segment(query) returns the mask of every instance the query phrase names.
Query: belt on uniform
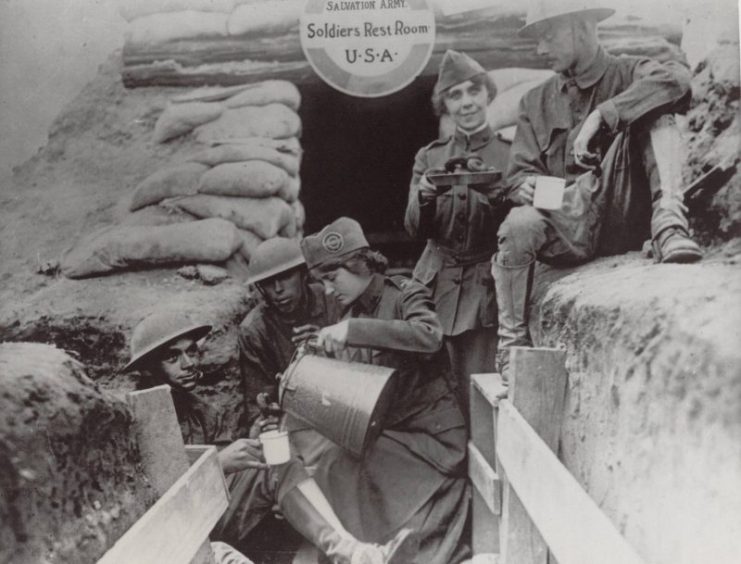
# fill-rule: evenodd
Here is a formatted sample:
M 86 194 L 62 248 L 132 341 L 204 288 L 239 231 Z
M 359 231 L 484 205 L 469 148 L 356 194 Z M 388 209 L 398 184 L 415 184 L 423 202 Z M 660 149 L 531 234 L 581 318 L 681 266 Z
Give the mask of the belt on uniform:
M 440 255 L 445 265 L 466 266 L 490 260 L 491 256 L 496 252 L 496 246 L 480 249 L 474 249 L 466 251 L 458 251 L 432 241 L 431 248 Z

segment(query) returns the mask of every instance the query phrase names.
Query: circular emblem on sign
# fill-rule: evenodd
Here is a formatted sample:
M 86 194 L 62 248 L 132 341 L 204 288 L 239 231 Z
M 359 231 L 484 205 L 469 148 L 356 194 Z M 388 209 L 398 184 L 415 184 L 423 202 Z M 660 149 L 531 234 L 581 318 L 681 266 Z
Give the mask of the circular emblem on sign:
M 322 244 L 324 249 L 328 252 L 333 254 L 341 251 L 344 246 L 344 238 L 340 233 L 336 232 L 330 232 L 325 234 L 322 240 Z
M 435 37 L 435 21 L 433 11 L 428 8 L 426 0 L 308 0 L 300 24 L 300 37 L 303 50 L 312 67 L 327 84 L 344 93 L 361 97 L 378 97 L 393 93 L 405 87 L 423 70 L 431 55 Z

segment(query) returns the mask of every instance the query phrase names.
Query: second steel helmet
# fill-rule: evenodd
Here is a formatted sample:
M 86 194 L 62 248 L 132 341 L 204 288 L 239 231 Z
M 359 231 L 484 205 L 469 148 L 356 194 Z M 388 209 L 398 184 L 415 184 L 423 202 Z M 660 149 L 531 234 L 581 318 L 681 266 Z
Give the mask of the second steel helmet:
M 525 25 L 517 31 L 520 36 L 533 36 L 536 24 L 556 17 L 568 15 L 583 14 L 597 21 L 601 21 L 613 15 L 616 11 L 592 0 L 530 0 Z
M 255 284 L 292 269 L 305 264 L 305 260 L 300 247 L 298 240 L 280 237 L 275 237 L 262 242 L 257 247 L 250 258 L 248 284 Z

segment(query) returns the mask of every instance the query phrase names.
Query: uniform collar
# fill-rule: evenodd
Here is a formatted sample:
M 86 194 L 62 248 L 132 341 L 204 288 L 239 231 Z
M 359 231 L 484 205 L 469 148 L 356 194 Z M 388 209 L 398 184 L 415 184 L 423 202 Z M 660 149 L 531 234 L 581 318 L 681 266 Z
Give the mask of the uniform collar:
M 374 273 L 368 286 L 366 289 L 353 304 L 352 309 L 355 315 L 362 313 L 371 314 L 375 311 L 383 293 L 385 282 L 385 276 L 377 273 Z
M 575 83 L 581 90 L 586 89 L 597 83 L 603 76 L 608 68 L 609 58 L 604 49 L 600 46 L 590 66 L 577 76 L 570 76 L 562 73 L 558 75 L 559 89 L 563 92 L 565 92 L 570 83 Z
M 466 142 L 470 145 L 475 145 L 488 143 L 491 139 L 493 135 L 493 131 L 487 121 L 480 128 L 470 134 L 456 127 L 454 137 L 458 140 Z

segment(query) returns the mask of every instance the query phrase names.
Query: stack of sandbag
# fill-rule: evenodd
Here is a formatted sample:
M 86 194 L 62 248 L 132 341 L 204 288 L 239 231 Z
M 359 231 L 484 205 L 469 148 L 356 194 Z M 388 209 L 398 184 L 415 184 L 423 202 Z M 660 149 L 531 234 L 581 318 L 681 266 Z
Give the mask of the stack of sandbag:
M 131 195 L 128 206 L 132 213 L 117 226 L 104 229 L 89 236 L 64 253 L 60 267 L 65 276 L 75 278 L 97 275 L 114 270 L 150 265 L 227 262 L 243 273 L 255 247 L 264 240 L 276 236 L 295 237 L 301 234 L 304 221 L 304 210 L 299 200 L 301 151 L 300 141 L 301 121 L 297 113 L 300 103 L 300 94 L 294 85 L 286 81 L 270 80 L 258 83 L 224 88 L 201 89 L 173 98 L 155 125 L 154 140 L 161 143 L 186 134 L 195 140 L 197 149 L 186 157 L 163 165 L 139 183 Z
M 184 39 L 215 39 L 236 36 L 274 33 L 286 30 L 297 25 L 303 6 L 303 0 L 120 0 L 119 13 L 128 23 L 125 40 L 127 44 L 139 46 L 153 46 Z

